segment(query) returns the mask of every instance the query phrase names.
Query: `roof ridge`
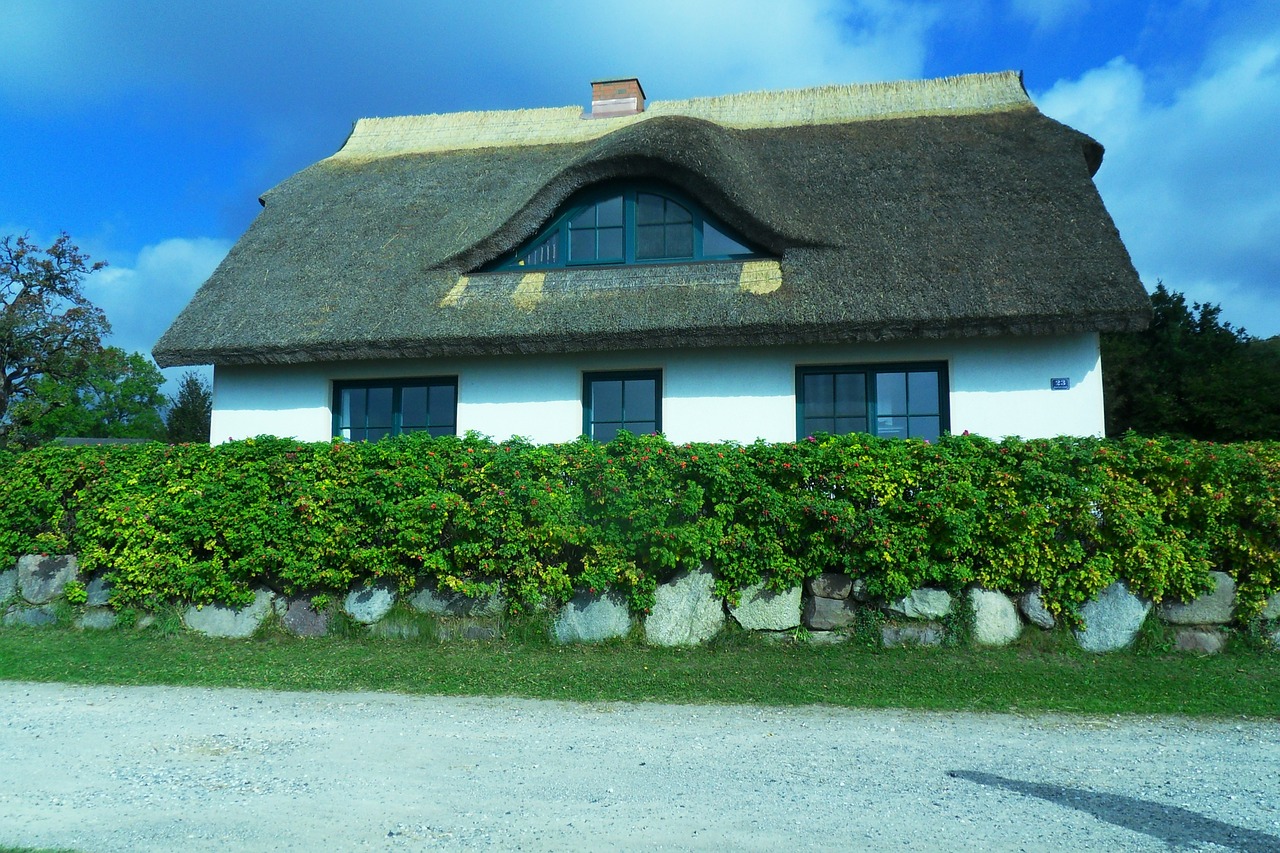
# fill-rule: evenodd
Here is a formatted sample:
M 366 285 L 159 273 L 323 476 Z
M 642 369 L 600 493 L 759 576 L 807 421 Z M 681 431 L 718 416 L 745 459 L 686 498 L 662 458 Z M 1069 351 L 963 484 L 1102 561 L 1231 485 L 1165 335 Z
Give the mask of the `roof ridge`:
M 363 160 L 403 154 L 590 141 L 642 121 L 668 116 L 681 116 L 705 120 L 730 128 L 743 129 L 811 125 L 934 115 L 966 115 L 1035 107 L 1023 87 L 1021 72 L 1006 71 L 894 82 L 839 84 L 797 89 L 761 91 L 666 101 L 650 101 L 646 111 L 633 115 L 584 120 L 579 106 L 510 110 L 476 111 L 396 117 L 359 119 L 344 146 L 330 159 Z

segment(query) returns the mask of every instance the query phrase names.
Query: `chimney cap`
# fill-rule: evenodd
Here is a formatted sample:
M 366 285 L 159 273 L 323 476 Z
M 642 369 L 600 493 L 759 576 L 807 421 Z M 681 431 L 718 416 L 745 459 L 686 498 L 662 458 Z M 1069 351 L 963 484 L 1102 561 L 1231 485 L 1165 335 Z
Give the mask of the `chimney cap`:
M 633 82 L 640 93 L 642 98 L 646 97 L 638 76 L 617 76 L 615 77 L 606 77 L 594 79 L 590 81 L 593 87 L 612 83 L 620 83 Z

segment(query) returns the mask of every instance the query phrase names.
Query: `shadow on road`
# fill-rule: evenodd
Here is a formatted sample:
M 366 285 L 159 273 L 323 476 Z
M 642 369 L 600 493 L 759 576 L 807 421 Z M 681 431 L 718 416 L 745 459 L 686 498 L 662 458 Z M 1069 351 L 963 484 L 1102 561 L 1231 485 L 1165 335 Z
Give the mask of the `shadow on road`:
M 1176 847 L 1198 844 L 1212 844 L 1249 853 L 1280 853 L 1280 837 L 1227 824 L 1180 807 L 1163 805 L 1127 796 L 1092 791 L 1066 786 L 1017 780 L 977 771 L 958 770 L 948 772 L 949 776 L 984 785 L 999 787 L 1088 813 L 1100 820 L 1156 838 Z

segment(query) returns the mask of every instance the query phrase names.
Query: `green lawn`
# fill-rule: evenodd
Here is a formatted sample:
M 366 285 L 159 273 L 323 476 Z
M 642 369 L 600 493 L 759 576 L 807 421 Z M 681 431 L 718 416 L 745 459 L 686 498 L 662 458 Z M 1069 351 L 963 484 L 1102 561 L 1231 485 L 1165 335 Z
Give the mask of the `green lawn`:
M 524 640 L 438 642 L 425 639 L 378 640 L 335 637 L 305 640 L 272 633 L 250 640 L 219 640 L 183 633 L 6 628 L 0 631 L 0 679 L 122 685 L 176 685 L 307 691 L 376 691 L 455 696 L 514 696 L 562 700 L 789 705 L 822 704 L 847 707 L 945 710 L 1280 717 L 1280 653 L 1241 650 L 1208 658 L 1185 654 L 1123 652 L 1097 656 L 1079 651 L 1066 635 L 1029 633 L 1021 644 L 1002 649 L 873 649 L 853 645 L 827 646 L 771 643 L 741 632 L 731 633 L 700 649 L 659 649 L 628 642 L 560 648 L 539 639 L 536 631 L 526 631 Z

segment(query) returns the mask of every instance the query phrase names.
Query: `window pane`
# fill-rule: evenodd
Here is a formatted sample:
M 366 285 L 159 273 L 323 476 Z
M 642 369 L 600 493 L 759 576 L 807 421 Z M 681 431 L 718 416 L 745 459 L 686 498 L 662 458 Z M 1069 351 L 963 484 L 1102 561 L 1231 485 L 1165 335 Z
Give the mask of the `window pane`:
M 609 260 L 615 261 L 622 260 L 624 255 L 624 230 L 620 227 L 617 228 L 602 228 L 598 230 L 598 260 L 604 261 Z
M 642 193 L 637 195 L 636 220 L 637 224 L 654 224 L 663 222 L 664 200 L 661 196 L 650 194 Z
M 917 415 L 939 414 L 939 378 L 937 372 L 913 372 L 908 374 L 909 414 Z
M 841 373 L 834 376 L 834 414 L 838 416 L 866 418 L 866 375 L 861 373 Z
M 453 385 L 437 385 L 430 388 L 428 415 L 433 434 L 453 434 L 455 423 L 456 401 L 455 397 L 456 389 Z M 445 429 L 445 433 L 435 433 L 436 428 Z
M 409 386 L 401 389 L 401 430 L 405 431 L 425 427 L 428 422 L 428 388 L 424 386 Z
M 372 442 L 377 441 L 391 433 L 391 428 L 389 427 L 369 428 L 367 431 L 367 440 Z
M 341 408 L 340 423 L 345 427 L 363 427 L 365 423 L 365 412 L 366 390 L 362 388 L 343 389 L 341 396 Z
M 899 372 L 880 373 L 876 375 L 877 391 L 877 414 L 881 416 L 898 415 L 903 415 L 907 414 L 906 397 L 906 374 Z
M 816 418 L 806 417 L 804 420 L 804 430 L 806 435 L 813 435 L 819 433 L 834 433 L 838 432 L 835 421 L 831 418 Z
M 692 223 L 692 215 L 688 210 L 679 204 L 669 199 L 666 200 L 664 221 L 669 224 L 674 223 Z
M 621 427 L 635 435 L 649 435 L 657 432 L 656 421 L 627 421 Z
M 803 397 L 804 411 L 806 418 L 831 417 L 834 413 L 832 407 L 833 395 L 833 374 L 804 374 Z
M 654 379 L 633 379 L 625 381 L 624 396 L 624 411 L 626 420 L 633 420 L 652 421 L 656 419 L 656 385 Z
M 623 223 L 623 196 L 619 196 L 599 202 L 597 206 L 597 225 L 602 227 L 611 226 L 621 227 Z
M 354 428 L 347 430 L 343 430 L 344 437 L 352 441 L 361 441 L 367 439 L 367 431 L 363 428 Z
M 907 437 L 907 417 L 882 417 L 876 418 L 876 435 L 888 438 L 903 438 Z
M 910 417 L 909 422 L 909 437 L 922 439 L 932 442 L 936 442 L 940 435 L 940 419 L 936 417 Z
M 692 223 L 686 224 L 670 225 L 666 227 L 666 243 L 663 257 L 672 258 L 687 258 L 693 256 L 693 234 Z
M 582 228 L 590 229 L 595 227 L 596 223 L 596 205 L 590 205 L 570 219 L 570 226 L 575 229 Z
M 376 387 L 368 389 L 368 426 L 373 427 L 384 427 L 388 429 L 392 426 L 392 389 L 388 387 Z
M 622 399 L 623 382 L 619 380 L 596 380 L 591 383 L 591 419 L 594 423 L 609 422 L 621 422 L 623 418 Z
M 866 417 L 837 417 L 835 420 L 835 427 L 831 431 L 839 434 L 864 433 L 868 431 L 867 427 L 868 423 Z
M 731 238 L 709 223 L 703 222 L 703 257 L 728 256 L 742 254 L 750 254 L 751 252 L 746 246 Z
M 570 240 L 569 259 L 576 262 L 591 261 L 596 259 L 595 237 L 597 232 L 593 229 L 584 230 L 576 229 L 570 231 Z
M 663 257 L 664 248 L 663 243 L 664 227 L 660 225 L 637 226 L 636 233 L 636 258 L 641 259 L 651 259 Z
M 594 423 L 592 426 L 592 438 L 597 441 L 607 443 L 616 437 L 617 433 L 621 427 L 621 424 L 616 422 L 610 422 L 608 423 Z

